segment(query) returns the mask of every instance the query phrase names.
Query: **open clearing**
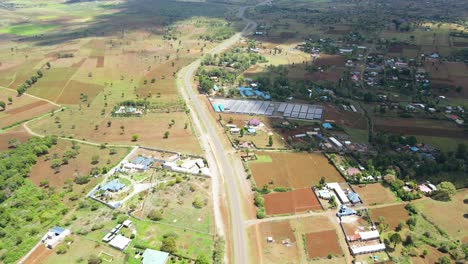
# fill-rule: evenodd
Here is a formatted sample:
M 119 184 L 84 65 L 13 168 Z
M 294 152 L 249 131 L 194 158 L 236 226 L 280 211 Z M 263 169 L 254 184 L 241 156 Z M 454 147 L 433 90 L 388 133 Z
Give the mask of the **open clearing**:
M 267 152 L 256 152 L 257 155 L 266 156 L 271 156 L 272 162 L 261 163 L 259 162 L 253 162 L 249 163 L 256 185 L 260 187 L 267 185 L 277 187 L 306 188 L 319 183 L 321 177 L 324 176 L 327 182 L 340 182 L 344 180 L 338 172 L 328 161 L 324 155 L 315 153 L 311 154 L 305 153 L 268 152 Z
M 266 213 L 269 215 L 280 214 L 295 213 L 307 211 L 318 210 L 322 209 L 318 200 L 313 192 L 310 188 L 304 188 L 286 192 L 281 192 L 264 195 Z
M 399 205 L 394 205 L 390 206 L 377 208 L 375 209 L 371 209 L 370 212 L 371 217 L 374 222 L 378 222 L 379 221 L 379 217 L 384 217 L 385 221 L 389 226 L 389 230 L 393 230 L 397 227 L 400 222 L 406 222 L 409 217 L 408 211 L 405 208 L 405 204 L 397 204 Z
M 354 185 L 354 190 L 358 193 L 363 202 L 368 205 L 382 204 L 394 202 L 396 198 L 392 192 L 387 188 L 386 188 L 379 183 L 374 184 L 358 185 Z
M 415 119 L 413 118 L 406 119 L 400 118 L 377 118 L 375 122 L 374 128 L 378 131 L 383 131 L 398 134 L 412 135 L 435 136 L 457 138 L 466 138 L 468 137 L 462 127 L 458 126 L 453 122 L 446 120 Z
M 305 234 L 305 238 L 307 247 L 307 253 L 310 258 L 326 258 L 329 254 L 336 255 L 341 255 L 342 251 L 338 242 L 338 237 L 335 230 L 328 230 L 324 231 Z
M 0 133 L 0 151 L 2 151 L 7 150 L 10 146 L 9 142 L 14 139 L 18 140 L 21 144 L 27 141 L 31 136 L 29 133 L 26 132 L 22 126 L 19 126 L 12 129 L 5 131 L 7 132 Z
M 36 117 L 57 108 L 57 107 L 45 101 L 39 100 L 33 97 L 27 95 L 17 96 L 17 92 L 4 88 L 0 88 L 0 101 L 8 102 L 8 97 L 12 97 L 13 101 L 12 105 L 7 103 L 5 111 L 0 111 L 0 128 L 9 126 L 10 125 Z
M 62 164 L 58 170 L 58 172 L 51 168 L 52 161 L 56 154 L 60 160 L 66 151 L 72 150 L 72 143 L 69 141 L 59 140 L 57 145 L 50 150 L 48 155 L 39 158 L 37 163 L 32 168 L 29 179 L 36 185 L 39 186 L 42 180 L 47 180 L 50 186 L 57 187 L 63 187 L 68 178 L 72 180 L 77 176 L 87 176 L 93 167 L 98 167 L 100 168 L 106 166 L 109 168 L 117 163 L 128 153 L 128 149 L 122 148 L 115 148 L 116 153 L 110 156 L 110 148 L 102 149 L 96 146 L 92 146 L 83 144 L 79 144 L 79 153 L 76 157 L 69 160 L 68 164 Z M 92 164 L 91 158 L 96 155 L 100 158 L 98 164 Z
M 468 224 L 466 210 L 462 210 L 462 208 L 467 208 L 468 190 L 464 189 L 452 197 L 452 201 L 446 202 L 437 201 L 430 199 L 420 199 L 414 203 L 422 212 L 427 218 L 448 233 L 452 237 L 460 240 L 464 242 L 468 242 L 468 235 L 466 231 L 468 228 Z
M 77 236 L 73 236 L 74 242 L 70 246 L 69 250 L 64 254 L 51 254 L 45 261 L 40 263 L 55 264 L 70 263 L 70 260 L 75 260 L 80 258 L 87 259 L 89 255 L 94 254 L 99 257 L 102 253 L 113 257 L 104 256 L 108 260 L 113 260 L 109 262 L 107 261 L 102 263 L 125 263 L 124 259 L 124 254 L 118 250 L 112 248 L 108 246 L 105 246 L 100 243 Z

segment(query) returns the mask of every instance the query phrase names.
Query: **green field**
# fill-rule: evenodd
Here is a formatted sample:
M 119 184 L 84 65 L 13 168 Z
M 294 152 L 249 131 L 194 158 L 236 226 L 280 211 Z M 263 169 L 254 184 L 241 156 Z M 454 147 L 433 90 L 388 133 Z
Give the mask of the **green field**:
M 250 162 L 255 163 L 272 163 L 273 161 L 271 157 L 272 156 L 266 155 L 257 155 L 257 159 L 253 161 Z
M 60 26 L 49 24 L 45 25 L 35 24 L 24 24 L 20 25 L 14 25 L 4 28 L 0 29 L 0 33 L 7 34 L 12 34 L 20 36 L 26 36 L 24 37 L 35 36 L 40 35 L 54 30 L 58 28 Z

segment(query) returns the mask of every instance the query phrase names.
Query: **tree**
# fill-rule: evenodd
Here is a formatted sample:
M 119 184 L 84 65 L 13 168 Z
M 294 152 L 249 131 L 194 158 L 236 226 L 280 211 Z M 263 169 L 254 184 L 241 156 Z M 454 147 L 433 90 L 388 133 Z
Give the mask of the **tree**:
M 46 64 L 47 68 L 49 68 L 50 70 L 51 66 L 50 62 L 47 62 Z
M 451 264 L 451 262 L 450 258 L 447 257 L 447 256 L 443 256 L 439 258 L 438 261 L 439 264 Z
M 9 104 L 12 104 L 13 100 L 11 96 L 9 96 L 8 99 Z
M 268 143 L 270 147 L 273 146 L 273 136 L 271 135 L 269 135 Z
M 8 144 L 10 148 L 16 148 L 20 143 L 20 141 L 18 139 L 14 138 L 10 140 L 9 140 Z
M 166 131 L 164 134 L 163 138 L 166 139 L 169 137 L 170 133 L 169 131 Z
M 154 210 L 154 209 L 150 211 L 148 215 L 148 218 L 153 221 L 159 221 L 163 219 L 162 212 L 159 210 Z
M 0 108 L 1 106 L 2 110 L 5 110 L 6 109 L 6 105 L 4 101 L 0 101 Z
M 108 127 L 111 127 L 112 123 L 112 121 L 108 121 L 107 124 Z
M 198 255 L 195 261 L 195 264 L 208 264 L 210 263 L 206 255 L 202 254 Z
M 51 168 L 55 170 L 56 174 L 57 173 L 60 171 L 60 167 L 62 163 L 62 161 L 60 159 L 56 158 L 57 159 L 53 159 L 51 162 Z
M 132 141 L 134 142 L 138 141 L 139 135 L 135 134 L 133 135 L 132 136 Z
M 37 73 L 38 78 L 42 78 L 43 76 L 43 74 L 41 70 L 38 70 Z
M 433 197 L 434 199 L 442 201 L 450 201 L 452 196 L 456 193 L 456 189 L 454 185 L 450 182 L 446 181 L 438 184 L 437 187 L 438 189 L 436 193 Z
M 166 237 L 162 240 L 162 244 L 160 250 L 165 252 L 172 253 L 176 252 L 177 248 L 176 243 L 176 238 L 173 236 L 169 236 L 167 237 Z
M 395 248 L 397 244 L 401 243 L 402 241 L 402 239 L 399 233 L 395 232 L 396 233 L 392 233 L 389 237 L 389 240 L 392 244 L 393 242 L 393 248 Z
M 94 254 L 91 254 L 88 258 L 88 264 L 98 264 L 102 263 L 102 259 Z
M 244 135 L 244 130 L 242 127 L 240 130 L 240 136 L 243 137 Z
M 329 201 L 330 206 L 333 208 L 337 207 L 336 197 L 335 196 L 331 196 L 330 200 Z

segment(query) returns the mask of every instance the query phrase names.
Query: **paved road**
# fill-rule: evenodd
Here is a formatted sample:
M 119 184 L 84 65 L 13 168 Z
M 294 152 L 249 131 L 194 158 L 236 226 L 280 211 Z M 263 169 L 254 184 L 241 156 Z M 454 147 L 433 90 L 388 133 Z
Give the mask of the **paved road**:
M 216 225 L 219 233 L 224 234 L 224 227 L 220 210 L 220 190 L 226 190 L 229 215 L 230 237 L 227 241 L 230 245 L 232 259 L 230 261 L 233 263 L 249 263 L 248 259 L 247 240 L 244 227 L 244 213 L 242 205 L 246 202 L 243 198 L 246 190 L 242 187 L 245 176 L 244 168 L 240 162 L 228 154 L 229 151 L 225 149 L 222 138 L 224 135 L 217 130 L 215 121 L 199 98 L 196 88 L 192 87 L 192 81 L 194 73 L 199 66 L 201 59 L 198 59 L 181 70 L 178 75 L 178 85 L 185 100 L 188 104 L 193 120 L 193 122 L 198 131 L 200 143 L 204 149 L 208 163 L 212 171 L 214 209 Z M 245 10 L 249 7 L 241 7 L 238 13 L 238 17 L 245 21 L 246 25 L 242 32 L 236 34 L 210 51 L 211 54 L 219 53 L 235 44 L 243 36 L 247 35 L 257 28 L 257 23 L 244 17 Z M 261 4 L 269 3 L 271 1 L 266 1 Z

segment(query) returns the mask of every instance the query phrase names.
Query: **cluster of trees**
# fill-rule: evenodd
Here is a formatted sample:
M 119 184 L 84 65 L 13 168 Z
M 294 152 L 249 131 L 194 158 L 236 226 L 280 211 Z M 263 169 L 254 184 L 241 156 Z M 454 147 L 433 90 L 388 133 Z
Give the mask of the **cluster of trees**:
M 38 79 L 42 78 L 43 76 L 43 74 L 41 70 L 38 70 L 35 75 L 31 76 L 31 78 L 27 80 L 22 84 L 17 87 L 17 91 L 18 95 L 21 95 L 29 88 L 38 81 Z
M 29 173 L 31 168 L 36 162 L 39 156 L 47 154 L 49 150 L 57 141 L 56 137 L 49 136 L 44 138 L 31 138 L 27 142 L 20 144 L 15 144 L 13 148 L 5 152 L 1 153 L 0 164 L 0 248 L 6 249 L 10 249 L 14 248 L 16 250 L 3 250 L 0 256 L 0 261 L 7 263 L 12 263 L 16 261 L 30 250 L 43 234 L 44 230 L 57 223 L 67 211 L 64 205 L 60 202 L 60 198 L 58 194 L 54 194 L 50 188 L 47 192 L 38 188 L 26 179 Z
M 240 71 L 246 71 L 249 67 L 258 63 L 262 63 L 267 62 L 266 58 L 259 54 L 251 52 L 245 52 L 240 48 L 236 48 L 232 50 L 219 55 L 216 54 L 214 55 L 209 54 L 204 57 L 202 61 L 202 65 L 218 66 L 222 67 L 223 66 L 230 67 Z
M 228 26 L 221 26 L 223 27 L 218 27 L 213 30 L 209 30 L 211 31 L 211 33 L 202 35 L 201 34 L 200 39 L 213 42 L 214 41 L 221 41 L 227 39 L 232 36 L 235 32 L 235 31 L 232 27 Z
M 385 171 L 388 167 L 398 167 L 400 179 L 408 180 L 425 181 L 429 180 L 434 183 L 439 183 L 443 181 L 451 181 L 457 188 L 468 187 L 468 178 L 460 176 L 468 174 L 468 150 L 466 144 L 458 144 L 456 150 L 447 152 L 441 151 L 432 151 L 433 158 L 419 155 L 414 153 L 400 152 L 394 151 L 399 147 L 407 145 L 414 146 L 417 142 L 416 138 L 412 136 L 406 137 L 395 135 L 391 135 L 383 133 L 373 135 L 372 142 L 377 151 L 376 155 L 372 158 L 374 166 L 381 171 Z

